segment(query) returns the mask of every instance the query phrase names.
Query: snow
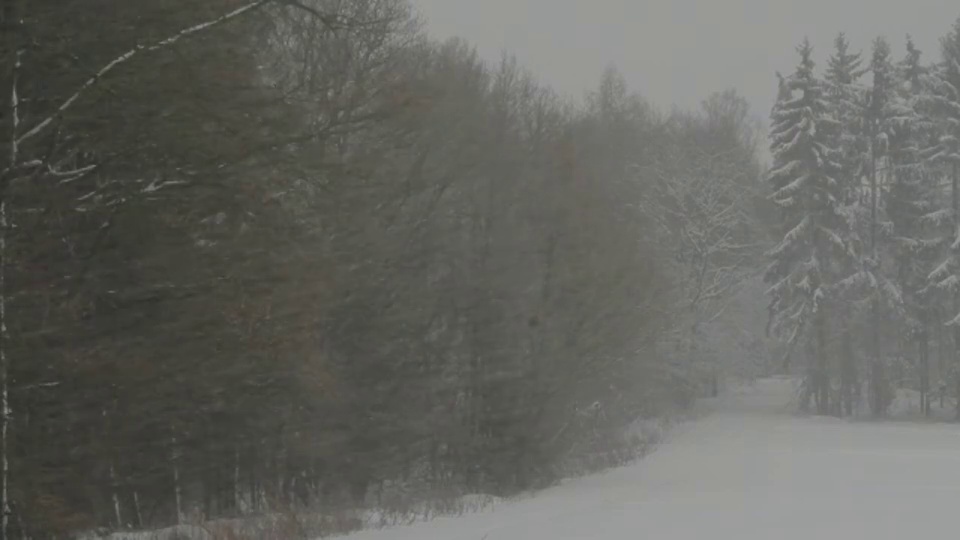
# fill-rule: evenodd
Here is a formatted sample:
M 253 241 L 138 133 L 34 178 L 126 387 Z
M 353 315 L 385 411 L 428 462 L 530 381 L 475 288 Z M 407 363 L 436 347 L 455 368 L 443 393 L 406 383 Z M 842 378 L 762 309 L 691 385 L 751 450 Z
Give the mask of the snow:
M 870 538 L 876 540 L 931 536 L 949 537 L 955 528 L 955 503 L 960 493 L 960 429 L 954 425 L 889 422 L 884 423 L 794 416 L 796 383 L 788 379 L 770 379 L 737 389 L 714 404 L 715 411 L 698 421 L 679 427 L 658 451 L 634 465 L 571 481 L 528 498 L 500 503 L 476 514 L 440 519 L 405 527 L 356 533 L 346 540 L 433 540 L 690 539 L 784 540 L 818 538 Z
M 774 193 L 774 199 L 782 199 L 789 198 L 798 191 L 804 188 L 810 179 L 810 175 L 801 175 Z M 773 178 L 774 173 L 771 173 L 771 178 Z
M 771 179 L 790 175 L 801 168 L 803 163 L 798 160 L 791 160 L 782 166 L 771 170 L 768 176 Z

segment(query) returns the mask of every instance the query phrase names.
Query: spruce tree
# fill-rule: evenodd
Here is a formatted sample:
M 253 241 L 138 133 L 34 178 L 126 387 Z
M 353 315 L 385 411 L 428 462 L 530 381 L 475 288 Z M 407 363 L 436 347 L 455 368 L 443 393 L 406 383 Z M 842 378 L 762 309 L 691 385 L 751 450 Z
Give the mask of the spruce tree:
M 801 60 L 795 72 L 782 82 L 782 94 L 772 113 L 771 142 L 774 165 L 768 176 L 775 203 L 782 209 L 783 240 L 767 254 L 772 259 L 765 276 L 771 301 L 769 308 L 773 326 L 788 337 L 791 347 L 800 340 L 808 340 L 815 352 L 808 376 L 808 388 L 815 399 L 819 415 L 829 412 L 829 375 L 826 346 L 831 298 L 849 263 L 851 252 L 845 240 L 845 220 L 841 208 L 842 186 L 838 178 L 842 170 L 842 154 L 838 147 L 839 123 L 831 116 L 829 103 L 825 99 L 825 83 L 815 75 L 811 46 L 806 38 L 798 48 Z
M 856 222 L 859 213 L 858 196 L 859 181 L 862 174 L 867 146 L 863 131 L 863 114 L 865 99 L 865 88 L 859 83 L 866 70 L 862 66 L 862 54 L 851 52 L 849 43 L 844 33 L 840 33 L 834 40 L 834 50 L 828 61 L 825 79 L 827 86 L 826 98 L 836 120 L 840 122 L 839 144 L 841 152 L 841 171 L 837 177 L 842 186 L 842 205 L 852 224 Z M 845 302 L 839 305 L 837 314 L 840 337 L 840 390 L 842 405 L 841 411 L 850 416 L 853 412 L 854 391 L 858 380 L 851 327 L 855 312 L 855 303 Z M 855 228 L 851 227 L 851 232 L 856 232 Z M 853 273 L 854 268 L 848 270 Z
M 923 154 L 940 177 L 945 177 L 950 188 L 950 206 L 932 214 L 930 220 L 950 227 L 942 240 L 943 249 L 940 262 L 929 275 L 932 287 L 950 296 L 951 304 L 948 308 L 947 325 L 953 327 L 954 356 L 955 364 L 960 361 L 960 19 L 958 19 L 949 33 L 941 41 L 942 62 L 930 73 L 931 91 L 927 100 L 927 112 L 931 117 L 935 133 Z M 960 377 L 954 365 L 954 373 L 958 396 L 960 394 Z M 960 418 L 960 400 L 956 411 Z
M 929 79 L 931 90 L 926 97 L 925 109 L 931 120 L 932 133 L 922 154 L 939 174 L 946 177 L 950 186 L 950 206 L 928 217 L 930 221 L 939 223 L 949 221 L 950 247 L 946 249 L 941 262 L 929 277 L 935 286 L 944 290 L 955 291 L 958 282 L 956 248 L 960 248 L 957 235 L 957 214 L 960 198 L 957 169 L 960 158 L 960 95 L 960 19 L 953 29 L 942 41 L 942 62 L 931 70 Z M 960 317 L 955 317 L 960 310 L 954 309 L 950 324 L 960 323 Z
M 917 345 L 917 355 L 921 409 L 926 416 L 930 414 L 929 348 L 930 326 L 933 322 L 932 298 L 926 286 L 929 274 L 938 251 L 939 239 L 929 234 L 923 218 L 935 209 L 931 176 L 920 156 L 920 149 L 929 135 L 928 123 L 921 112 L 926 91 L 925 78 L 926 69 L 921 62 L 921 54 L 908 34 L 906 41 L 906 57 L 897 64 L 895 95 L 891 103 L 890 134 L 888 154 L 889 164 L 892 173 L 886 206 L 887 213 L 892 224 L 892 256 L 895 266 L 895 278 L 903 297 L 904 307 L 904 339 L 908 345 Z
M 864 258 L 864 268 L 869 274 L 871 312 L 869 321 L 871 350 L 870 401 L 871 410 L 874 416 L 883 415 L 891 397 L 886 379 L 884 366 L 881 327 L 883 323 L 881 312 L 881 301 L 887 300 L 894 309 L 900 309 L 900 295 L 896 283 L 888 280 L 884 272 L 882 251 L 884 251 L 882 232 L 891 228 L 886 220 L 883 205 L 883 193 L 889 170 L 889 150 L 891 137 L 896 135 L 896 116 L 895 71 L 892 61 L 889 43 L 883 38 L 877 38 L 873 43 L 870 67 L 872 82 L 868 92 L 864 122 L 868 145 L 866 169 L 869 183 L 869 249 Z
M 856 181 L 861 173 L 865 148 L 862 126 L 862 117 L 866 90 L 860 85 L 860 80 L 866 71 L 862 66 L 861 53 L 850 53 L 850 46 L 844 33 L 840 33 L 834 40 L 834 52 L 828 60 L 828 65 L 824 78 L 827 84 L 826 98 L 830 104 L 833 115 L 840 124 L 840 144 L 843 155 L 842 161 L 843 169 L 841 176 L 844 183 L 845 201 L 849 203 L 855 193 Z

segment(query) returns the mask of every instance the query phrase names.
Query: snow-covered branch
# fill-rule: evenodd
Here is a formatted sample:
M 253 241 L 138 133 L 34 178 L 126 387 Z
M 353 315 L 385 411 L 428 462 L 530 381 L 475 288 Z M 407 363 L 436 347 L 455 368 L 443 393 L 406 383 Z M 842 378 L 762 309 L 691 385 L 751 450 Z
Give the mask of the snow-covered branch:
M 16 152 L 17 146 L 42 133 L 75 104 L 80 97 L 100 80 L 118 67 L 128 62 L 139 54 L 159 50 L 174 44 L 184 38 L 204 31 L 262 7 L 274 0 L 255 0 L 218 17 L 181 30 L 174 34 L 149 45 L 139 45 L 131 49 L 104 65 L 56 108 L 54 112 L 39 122 L 19 137 L 14 136 L 11 152 Z M 16 118 L 16 109 L 17 97 L 13 92 L 14 118 Z
M 755 265 L 750 252 L 759 255 L 761 248 L 759 244 L 738 236 L 752 228 L 750 213 L 746 210 L 751 192 L 745 172 L 733 165 L 735 157 L 723 152 L 711 154 L 693 147 L 690 154 L 661 166 L 647 166 L 635 172 L 652 180 L 645 184 L 653 188 L 644 201 L 645 212 L 654 218 L 666 236 L 665 241 L 674 247 L 675 257 L 679 264 L 677 285 L 683 312 L 688 314 L 694 327 L 717 319 L 725 310 L 726 300 L 751 273 Z
M 18 161 L 19 157 L 18 153 L 19 143 L 16 136 L 19 130 L 20 118 L 20 102 L 18 86 L 19 84 L 19 74 L 21 66 L 22 56 L 22 51 L 18 50 L 14 52 L 14 61 L 12 70 L 10 98 L 11 113 L 11 130 L 10 153 L 9 162 L 11 167 L 15 167 Z
M 173 181 L 175 180 L 161 182 L 156 180 L 153 180 L 145 187 L 140 191 L 143 193 L 154 193 L 171 186 L 184 185 L 189 183 L 185 181 Z

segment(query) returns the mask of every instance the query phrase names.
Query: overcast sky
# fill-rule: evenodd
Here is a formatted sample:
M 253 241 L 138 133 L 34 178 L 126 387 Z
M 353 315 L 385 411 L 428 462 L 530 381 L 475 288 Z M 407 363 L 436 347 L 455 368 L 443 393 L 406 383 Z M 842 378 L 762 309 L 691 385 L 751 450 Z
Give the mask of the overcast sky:
M 890 39 L 897 57 L 902 57 L 905 34 L 910 33 L 928 61 L 939 57 L 939 39 L 960 15 L 960 3 L 947 0 L 481 0 L 413 0 L 427 21 L 429 31 L 438 38 L 461 36 L 476 46 L 483 56 L 495 60 L 505 50 L 513 53 L 541 79 L 567 96 L 580 97 L 595 85 L 606 65 L 616 65 L 634 89 L 664 108 L 674 104 L 693 108 L 710 92 L 730 87 L 737 88 L 765 120 L 776 89 L 775 71 L 791 72 L 796 63 L 795 45 L 806 35 L 816 47 L 818 66 L 823 66 L 837 32 L 845 31 L 856 49 L 867 51 L 873 38 L 881 34 Z

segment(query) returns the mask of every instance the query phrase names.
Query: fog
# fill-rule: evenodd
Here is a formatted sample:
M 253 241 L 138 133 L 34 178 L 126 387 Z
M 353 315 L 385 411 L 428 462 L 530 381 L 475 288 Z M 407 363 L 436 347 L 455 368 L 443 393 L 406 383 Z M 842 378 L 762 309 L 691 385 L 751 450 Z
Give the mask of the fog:
M 0 0 L 0 540 L 540 540 L 860 538 L 951 537 L 960 479 L 960 123 L 960 7 L 937 3 L 542 0 Z
M 789 71 L 795 63 L 794 47 L 807 35 L 816 49 L 818 62 L 823 63 L 837 33 L 846 32 L 855 50 L 867 51 L 873 38 L 883 35 L 890 39 L 897 51 L 902 50 L 903 37 L 909 32 L 926 55 L 939 55 L 939 40 L 955 18 L 955 5 L 940 1 L 842 0 L 776 1 L 750 0 L 459 0 L 415 0 L 432 34 L 440 37 L 461 36 L 477 47 L 484 57 L 494 61 L 503 51 L 514 54 L 545 82 L 576 99 L 591 89 L 605 67 L 612 64 L 621 70 L 631 87 L 662 107 L 695 107 L 710 92 L 736 87 L 748 100 L 754 113 L 766 121 L 776 90 L 774 71 Z

